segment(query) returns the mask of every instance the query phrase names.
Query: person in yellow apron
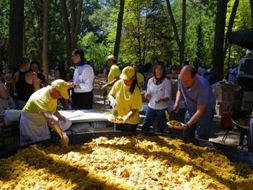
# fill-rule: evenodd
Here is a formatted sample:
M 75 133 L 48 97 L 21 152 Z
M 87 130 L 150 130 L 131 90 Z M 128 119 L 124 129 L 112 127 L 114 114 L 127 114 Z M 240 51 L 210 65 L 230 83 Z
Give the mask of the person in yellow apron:
M 69 139 L 62 129 L 61 129 L 59 125 L 59 121 L 67 121 L 65 117 L 60 114 L 57 110 L 57 102 L 58 98 L 62 98 L 67 99 L 69 98 L 68 89 L 68 83 L 61 79 L 56 79 L 58 80 L 53 81 L 51 85 L 43 88 L 33 93 L 26 104 L 22 110 L 20 118 L 20 146 L 25 146 L 37 142 L 45 140 L 50 139 L 50 132 L 48 126 L 54 130 L 58 134 L 61 139 L 63 145 L 68 146 Z
M 107 77 L 107 81 L 106 83 L 102 85 L 101 90 L 107 90 L 108 94 L 109 93 L 112 87 L 117 80 L 119 80 L 119 75 L 120 77 L 121 72 L 120 68 L 117 65 L 117 60 L 114 55 L 109 55 L 107 58 L 107 64 L 109 69 L 110 69 Z
M 113 86 L 110 92 L 109 93 L 108 98 L 110 102 L 112 107 L 118 118 L 122 118 L 122 122 L 120 123 L 115 123 L 115 130 L 130 131 L 135 131 L 137 127 L 137 126 L 140 122 L 139 111 L 142 105 L 142 99 L 139 87 L 138 88 L 136 73 L 134 68 L 130 66 L 126 66 L 123 70 L 120 76 L 120 80 L 117 81 Z

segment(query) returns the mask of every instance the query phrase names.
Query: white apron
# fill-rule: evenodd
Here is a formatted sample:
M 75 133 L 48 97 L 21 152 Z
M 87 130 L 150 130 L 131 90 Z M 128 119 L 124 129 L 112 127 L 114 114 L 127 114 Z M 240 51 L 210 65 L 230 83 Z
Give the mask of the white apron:
M 23 146 L 31 144 L 37 142 L 45 140 L 50 139 L 50 132 L 47 123 L 45 119 L 41 113 L 33 113 L 23 112 L 21 113 L 20 122 L 20 146 Z

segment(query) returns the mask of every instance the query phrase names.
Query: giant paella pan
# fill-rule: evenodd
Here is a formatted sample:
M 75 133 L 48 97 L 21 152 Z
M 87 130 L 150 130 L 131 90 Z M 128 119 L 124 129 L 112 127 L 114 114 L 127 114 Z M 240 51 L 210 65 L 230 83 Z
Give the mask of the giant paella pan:
M 0 159 L 0 189 L 110 189 L 223 189 L 252 189 L 253 185 L 253 158 L 252 154 L 240 151 L 205 141 L 199 141 L 188 139 L 182 139 L 172 135 L 142 134 L 138 133 L 114 132 L 102 132 L 97 133 L 89 133 L 71 136 L 71 145 L 67 149 L 60 146 L 57 139 L 53 139 L 18 150 L 14 155 Z

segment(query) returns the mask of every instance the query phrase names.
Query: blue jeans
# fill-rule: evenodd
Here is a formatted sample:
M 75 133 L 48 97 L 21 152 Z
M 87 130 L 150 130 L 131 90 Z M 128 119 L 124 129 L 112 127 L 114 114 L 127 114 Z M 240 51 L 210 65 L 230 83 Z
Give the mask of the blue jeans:
M 142 130 L 144 132 L 148 132 L 151 126 L 155 120 L 156 118 L 157 120 L 157 124 L 158 130 L 159 132 L 163 132 L 166 127 L 166 118 L 165 113 L 166 109 L 158 110 L 153 109 L 149 107 L 148 107 L 146 111 L 146 115 L 143 123 Z
M 186 137 L 201 139 L 205 139 L 208 140 L 212 133 L 213 119 L 214 112 L 207 110 L 203 114 L 200 119 L 195 125 L 188 128 L 183 131 L 183 136 Z M 187 123 L 190 119 L 192 117 L 189 112 L 190 111 L 186 111 L 185 116 L 185 123 Z
M 248 137 L 248 150 L 249 152 L 253 152 L 253 118 L 251 118 L 250 121 L 249 131 L 248 134 L 249 132 Z

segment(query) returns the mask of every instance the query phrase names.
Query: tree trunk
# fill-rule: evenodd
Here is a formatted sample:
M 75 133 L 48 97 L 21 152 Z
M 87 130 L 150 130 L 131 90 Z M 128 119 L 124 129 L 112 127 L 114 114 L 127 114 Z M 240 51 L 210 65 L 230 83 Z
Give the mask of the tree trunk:
M 224 69 L 224 57 L 223 50 L 224 40 L 225 22 L 226 18 L 227 4 L 228 0 L 217 0 L 217 8 L 216 19 L 215 24 L 216 22 L 215 29 L 215 36 L 214 43 L 213 63 L 214 67 L 213 78 L 213 82 L 219 81 L 223 79 Z
M 182 64 L 185 60 L 185 54 L 184 56 L 185 48 L 185 44 L 186 28 L 186 0 L 183 0 L 182 3 L 182 32 L 180 48 L 180 62 L 181 66 Z
M 116 58 L 118 58 L 119 51 L 120 45 L 121 36 L 122 26 L 123 21 L 124 11 L 125 0 L 120 0 L 120 9 L 118 14 L 117 27 L 116 37 L 114 47 L 114 51 L 113 53 Z
M 69 15 L 66 4 L 66 0 L 61 0 L 61 5 L 63 17 L 65 34 L 66 36 L 66 44 L 67 58 L 66 65 L 69 65 L 70 63 L 71 58 L 71 54 L 74 48 L 76 48 L 77 38 L 78 35 L 80 31 L 81 12 L 83 3 L 83 0 L 78 0 L 78 4 L 76 9 L 76 7 L 74 1 L 71 0 L 70 3 L 69 8 L 70 6 L 70 15 L 71 23 L 69 20 Z
M 43 73 L 46 79 L 48 79 L 48 75 L 49 71 L 48 66 L 48 21 L 49 7 L 48 0 L 44 0 L 43 3 L 43 29 L 42 40 L 43 38 L 42 45 L 42 67 Z
M 167 7 L 171 23 L 173 28 L 174 34 L 175 39 L 180 53 L 179 57 L 180 61 L 180 64 L 182 64 L 181 60 L 184 56 L 181 55 L 182 47 L 182 42 L 180 40 L 179 36 L 178 31 L 175 20 L 174 15 L 173 15 L 170 3 L 170 0 L 166 0 L 167 4 Z
M 230 16 L 228 25 L 226 34 L 225 38 L 224 49 L 223 55 L 224 53 L 224 60 L 225 58 L 226 52 L 229 44 L 228 43 L 228 38 L 231 33 L 233 27 L 234 21 L 236 14 L 239 2 L 239 0 L 234 0 L 234 2 L 231 14 Z
M 24 32 L 23 34 L 24 14 L 24 0 L 10 0 L 10 11 L 9 38 L 9 44 L 8 55 L 9 65 L 15 68 L 18 62 L 22 57 L 23 55 L 23 38 Z

